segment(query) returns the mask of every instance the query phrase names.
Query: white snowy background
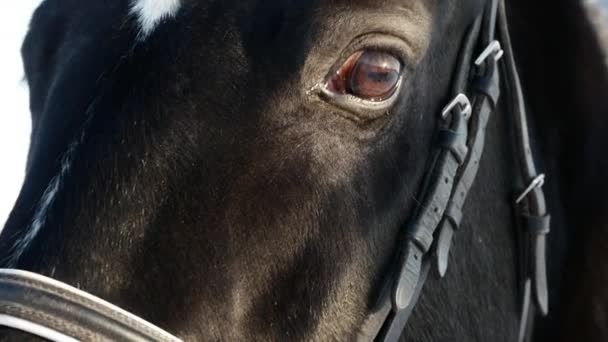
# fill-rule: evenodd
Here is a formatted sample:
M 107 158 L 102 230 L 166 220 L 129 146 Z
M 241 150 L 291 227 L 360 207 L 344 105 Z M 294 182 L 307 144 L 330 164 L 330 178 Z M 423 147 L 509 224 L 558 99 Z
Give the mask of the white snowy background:
M 29 141 L 30 123 L 27 86 L 23 79 L 24 75 L 19 50 L 32 13 L 42 0 L 0 0 L 0 41 L 3 49 L 0 55 L 0 103 L 1 107 L 0 116 L 0 231 L 2 228 L 18 195 L 23 179 Z M 604 7 L 608 6 L 608 0 L 599 0 Z M 596 2 L 597 0 L 585 0 L 589 2 Z
M 0 41 L 2 45 L 2 52 L 0 56 L 0 170 L 0 231 L 3 226 L 19 192 L 24 175 L 30 130 L 30 121 L 27 85 L 23 80 L 24 76 L 20 54 L 20 47 L 33 11 L 42 0 L 0 0 Z

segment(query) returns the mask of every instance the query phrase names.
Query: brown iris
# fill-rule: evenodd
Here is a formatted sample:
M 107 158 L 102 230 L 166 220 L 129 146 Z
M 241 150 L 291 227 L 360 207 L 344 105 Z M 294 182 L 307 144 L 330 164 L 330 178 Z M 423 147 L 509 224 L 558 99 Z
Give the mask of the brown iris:
M 333 93 L 342 94 L 350 94 L 363 99 L 373 101 L 383 101 L 390 97 L 394 93 L 398 86 L 401 74 L 402 66 L 400 60 L 388 53 L 376 51 L 360 51 L 350 56 L 332 78 L 327 82 L 327 89 Z

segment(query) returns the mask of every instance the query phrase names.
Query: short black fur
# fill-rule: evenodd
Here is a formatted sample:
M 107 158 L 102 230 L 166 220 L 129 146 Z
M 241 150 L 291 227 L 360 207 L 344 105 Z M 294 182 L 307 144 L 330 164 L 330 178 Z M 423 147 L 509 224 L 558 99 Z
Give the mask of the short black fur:
M 127 0 L 96 4 L 73 0 L 46 0 L 35 13 L 23 51 L 27 79 L 30 86 L 33 130 L 25 185 L 0 239 L 0 259 L 10 261 L 16 241 L 28 230 L 46 188 L 63 167 L 62 160 L 71 143 L 77 146 L 41 230 L 15 265 L 67 282 L 121 306 L 187 340 L 352 340 L 368 314 L 396 249 L 397 236 L 415 206 L 440 108 L 448 101 L 451 79 L 463 34 L 482 6 L 482 0 L 462 2 L 421 0 L 351 1 L 185 0 L 175 18 L 165 20 L 143 40 Z M 551 4 L 562 23 L 547 20 L 540 5 L 509 1 L 514 36 L 544 167 L 553 178 L 549 184 L 555 221 L 552 275 L 553 310 L 538 336 L 559 334 L 557 327 L 586 327 L 590 340 L 601 340 L 599 325 L 567 316 L 567 308 L 584 308 L 585 296 L 572 299 L 579 290 L 572 277 L 560 277 L 566 261 L 600 253 L 593 234 L 568 232 L 565 225 L 580 222 L 598 227 L 597 236 L 606 236 L 608 199 L 595 194 L 593 206 L 578 206 L 592 187 L 606 188 L 607 159 L 595 156 L 602 144 L 600 127 L 608 125 L 605 96 L 588 101 L 586 89 L 607 90 L 605 70 L 596 41 L 585 60 L 596 70 L 584 80 L 574 75 L 578 67 L 546 36 L 569 37 L 567 49 L 589 32 L 580 2 L 564 0 Z M 510 124 L 506 111 L 500 109 L 489 126 L 485 155 L 454 246 L 447 278 L 440 280 L 432 273 L 403 337 L 409 341 L 512 341 L 516 338 L 519 316 L 514 229 L 510 202 L 513 196 Z M 357 34 L 395 29 L 416 30 L 415 39 L 422 41 L 407 62 L 410 70 L 398 102 L 388 115 L 372 122 L 355 122 L 345 117 L 341 110 L 310 96 L 310 88 L 323 79 Z M 572 70 L 573 74 L 553 73 L 548 92 L 537 69 L 553 55 L 550 70 Z M 579 86 L 568 105 L 557 108 L 549 100 Z M 583 189 L 571 164 L 587 166 Z M 23 340 L 12 332 L 0 331 L 1 340 Z M 604 292 L 599 308 L 606 311 L 608 300 Z M 572 144 L 559 144 L 566 131 Z M 386 18 L 398 11 L 400 20 Z

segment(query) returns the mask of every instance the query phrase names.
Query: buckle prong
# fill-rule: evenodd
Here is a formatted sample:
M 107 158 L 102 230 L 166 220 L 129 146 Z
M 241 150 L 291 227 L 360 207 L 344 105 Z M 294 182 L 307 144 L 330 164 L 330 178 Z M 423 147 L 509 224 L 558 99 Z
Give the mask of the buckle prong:
M 516 200 L 517 204 L 521 203 L 526 196 L 535 189 L 539 188 L 543 186 L 545 182 L 545 174 L 540 174 L 532 180 L 528 187 L 526 188 Z
M 468 97 L 464 94 L 460 93 L 443 109 L 442 114 L 442 119 L 446 119 L 453 110 L 458 106 L 461 111 L 461 113 L 465 119 L 468 119 L 472 112 L 472 106 L 470 101 Z
M 500 42 L 496 40 L 494 40 L 488 45 L 475 61 L 475 65 L 479 67 L 486 61 L 486 59 L 492 55 L 494 55 L 494 60 L 496 61 L 500 60 L 503 56 L 504 55 L 504 51 L 501 46 Z

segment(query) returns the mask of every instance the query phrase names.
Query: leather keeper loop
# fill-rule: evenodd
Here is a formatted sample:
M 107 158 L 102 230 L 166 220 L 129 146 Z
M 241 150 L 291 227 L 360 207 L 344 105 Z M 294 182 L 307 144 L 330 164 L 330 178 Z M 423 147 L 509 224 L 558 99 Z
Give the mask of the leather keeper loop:
M 452 224 L 454 229 L 458 229 L 463 217 L 463 214 L 461 210 L 455 205 L 454 206 L 454 202 L 450 202 L 446 210 L 445 215 L 446 219 L 448 219 Z
M 439 132 L 438 141 L 439 146 L 449 150 L 454 156 L 457 160 L 459 164 L 464 163 L 468 153 L 468 148 L 466 145 L 466 141 L 464 141 L 463 136 L 452 130 L 443 129 Z
M 535 235 L 544 234 L 548 234 L 550 231 L 550 215 L 540 216 L 533 216 L 524 214 L 521 215 L 522 221 L 526 230 L 530 233 Z
M 488 65 L 487 67 L 491 69 L 491 73 L 487 76 L 479 76 L 474 79 L 472 85 L 474 90 L 485 95 L 491 102 L 493 108 L 495 108 L 498 102 L 498 99 L 500 95 L 500 84 L 498 78 L 493 76 L 497 71 L 497 67 L 496 63 L 493 59 L 489 59 Z

